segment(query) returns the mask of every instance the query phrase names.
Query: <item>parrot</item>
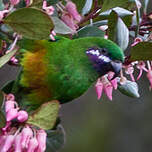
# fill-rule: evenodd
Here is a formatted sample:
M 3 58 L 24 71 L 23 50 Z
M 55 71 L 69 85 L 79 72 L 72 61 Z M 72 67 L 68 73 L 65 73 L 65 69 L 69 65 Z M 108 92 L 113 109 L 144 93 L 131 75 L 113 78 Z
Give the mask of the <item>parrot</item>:
M 55 36 L 56 41 L 48 40 L 35 40 L 25 39 L 18 42 L 19 47 L 22 54 L 20 58 L 20 64 L 22 68 L 20 74 L 15 82 L 13 82 L 12 92 L 21 100 L 24 105 L 29 106 L 36 108 L 42 104 L 49 101 L 54 100 L 58 100 L 60 104 L 66 103 L 74 99 L 79 97 L 86 92 L 91 85 L 100 77 L 106 74 L 110 71 L 115 72 L 114 78 L 118 76 L 122 67 L 122 64 L 124 60 L 124 54 L 121 48 L 116 44 L 110 40 L 105 39 L 100 37 L 85 37 L 81 38 L 73 39 L 72 40 L 62 36 Z

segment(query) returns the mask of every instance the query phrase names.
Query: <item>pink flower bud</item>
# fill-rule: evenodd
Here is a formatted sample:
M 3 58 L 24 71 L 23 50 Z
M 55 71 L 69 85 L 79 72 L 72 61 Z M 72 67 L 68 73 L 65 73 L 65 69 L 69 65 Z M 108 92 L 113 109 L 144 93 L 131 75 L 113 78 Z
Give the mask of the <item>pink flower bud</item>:
M 26 111 L 22 110 L 18 112 L 17 120 L 20 122 L 23 122 L 27 120 L 28 118 L 28 113 Z
M 21 141 L 22 147 L 23 149 L 28 147 L 28 144 L 30 139 L 33 135 L 33 133 L 31 129 L 32 128 L 27 127 L 23 129 L 21 133 L 22 137 L 22 141 L 21 139 L 22 143 Z
M 42 7 L 46 12 L 48 15 L 52 15 L 53 14 L 55 9 L 54 8 L 53 6 L 47 6 L 47 2 L 45 1 L 43 1 L 43 6 Z
M 5 112 L 8 112 L 9 110 L 14 109 L 15 105 L 15 102 L 13 101 L 6 101 L 5 104 Z
M 17 5 L 20 1 L 21 0 L 10 0 L 11 5 Z
M 12 94 L 8 94 L 6 97 L 7 102 L 9 100 L 14 101 L 15 100 L 15 96 Z
M 114 89 L 116 90 L 118 86 L 117 79 L 116 78 L 110 81 Z
M 46 148 L 46 139 L 47 135 L 45 131 L 41 129 L 42 130 L 38 130 L 37 133 L 37 135 L 38 147 L 36 151 L 39 152 L 44 152 Z
M 38 146 L 38 142 L 36 138 L 34 137 L 30 139 L 28 146 L 27 152 L 34 152 L 35 150 Z
M 6 122 L 6 126 L 3 128 L 2 129 L 3 133 L 4 132 L 10 127 L 11 123 L 10 121 L 8 122 Z
M 6 114 L 6 120 L 9 121 L 13 120 L 13 119 L 17 118 L 18 111 L 15 107 L 15 109 L 10 109 Z
M 152 89 L 152 70 L 149 70 L 147 74 L 147 78 L 149 79 L 150 85 L 150 89 Z
M 6 136 L 4 135 L 2 136 L 0 136 L 0 150 L 1 150 L 5 142 L 6 138 Z
M 78 29 L 78 25 L 76 24 L 75 23 L 72 16 L 68 13 L 63 13 L 61 17 L 61 20 L 68 26 L 73 30 L 73 33 L 76 33 L 76 29 Z
M 103 89 L 103 85 L 101 81 L 100 80 L 99 78 L 95 86 L 97 97 L 98 100 L 101 98 Z
M 76 6 L 72 1 L 68 1 L 65 7 L 66 7 L 66 9 L 69 13 L 70 14 L 71 14 L 74 19 L 79 22 L 80 22 L 81 18 L 81 17 L 77 10 Z
M 15 137 L 14 143 L 14 147 L 15 151 L 13 152 L 22 152 L 21 139 L 22 138 L 21 133 L 19 134 Z
M 1 150 L 1 152 L 6 152 L 10 149 L 12 145 L 14 140 L 14 136 L 12 135 L 8 135 L 6 138 L 5 142 Z
M 112 96 L 113 86 L 110 84 L 104 85 L 104 89 L 103 87 L 105 93 L 109 99 L 110 100 L 112 101 Z

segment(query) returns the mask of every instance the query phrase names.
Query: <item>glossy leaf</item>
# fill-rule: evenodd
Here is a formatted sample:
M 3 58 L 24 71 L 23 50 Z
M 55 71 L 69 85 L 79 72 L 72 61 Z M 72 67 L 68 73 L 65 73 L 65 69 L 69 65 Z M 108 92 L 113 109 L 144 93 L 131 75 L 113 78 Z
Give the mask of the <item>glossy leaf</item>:
M 16 33 L 20 34 L 29 39 L 44 39 L 48 38 L 50 34 L 50 30 L 53 29 L 54 26 L 52 21 L 50 17 L 44 12 L 38 9 L 34 8 L 21 8 L 23 9 L 19 9 L 13 12 L 4 19 L 4 23 L 7 24 L 13 28 Z
M 60 106 L 58 101 L 52 100 L 54 101 L 51 101 L 41 105 L 40 108 L 39 108 L 30 116 L 29 117 L 27 124 L 28 123 L 34 125 L 45 130 L 51 129 L 53 128 L 57 118 L 59 109 Z
M 114 8 L 113 8 L 107 11 L 103 12 L 98 15 L 103 16 L 109 16 L 112 11 L 112 10 L 116 12 L 120 18 L 121 17 L 122 17 L 130 15 L 132 16 L 134 14 L 132 12 L 126 9 L 120 7 L 116 7 Z
M 115 42 L 116 43 L 124 50 L 127 48 L 129 40 L 129 31 L 127 27 L 124 23 L 120 17 L 118 17 L 117 13 L 114 11 L 113 10 L 110 14 L 108 24 L 109 30 L 108 28 L 109 32 L 109 39 Z
M 1 128 L 5 127 L 6 123 L 5 115 L 1 112 L 3 111 L 0 111 L 0 128 Z
M 86 15 L 91 9 L 92 8 L 93 0 L 86 0 L 86 2 L 82 10 L 82 15 Z
M 118 90 L 125 95 L 130 96 L 128 97 L 139 98 L 140 96 L 138 92 L 138 86 L 136 82 L 131 82 L 133 81 L 125 80 L 127 81 L 123 84 L 118 83 Z
M 14 55 L 17 51 L 18 50 L 14 50 L 1 57 L 0 58 L 0 68 L 8 62 Z
M 104 32 L 97 27 L 95 26 L 86 26 L 86 27 L 79 30 L 78 32 L 73 38 L 87 37 L 91 36 L 96 37 L 104 37 L 105 32 Z
M 57 17 L 53 16 L 51 17 L 53 22 L 55 26 L 54 31 L 59 34 L 70 34 L 74 32 L 71 28 L 70 28 L 61 20 Z
M 141 42 L 139 43 L 133 47 L 131 49 L 131 60 L 134 61 L 139 61 L 144 60 L 142 61 L 147 60 L 152 60 L 152 42 Z
M 62 126 L 60 125 L 59 124 L 56 130 L 48 130 L 47 133 L 47 147 L 46 152 L 56 152 L 63 147 L 63 146 L 65 142 L 65 132 Z
M 120 46 L 120 49 L 121 47 L 123 51 L 124 50 L 128 47 L 129 39 L 129 31 L 127 27 L 124 23 L 121 18 L 118 18 L 117 29 L 117 39 L 116 43 Z

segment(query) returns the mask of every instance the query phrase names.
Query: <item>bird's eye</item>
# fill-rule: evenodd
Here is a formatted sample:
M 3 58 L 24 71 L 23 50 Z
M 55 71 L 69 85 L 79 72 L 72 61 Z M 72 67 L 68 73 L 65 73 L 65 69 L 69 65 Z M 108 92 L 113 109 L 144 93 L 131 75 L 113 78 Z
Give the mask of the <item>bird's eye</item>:
M 100 50 L 100 54 L 104 55 L 108 55 L 107 49 L 103 48 L 101 49 Z

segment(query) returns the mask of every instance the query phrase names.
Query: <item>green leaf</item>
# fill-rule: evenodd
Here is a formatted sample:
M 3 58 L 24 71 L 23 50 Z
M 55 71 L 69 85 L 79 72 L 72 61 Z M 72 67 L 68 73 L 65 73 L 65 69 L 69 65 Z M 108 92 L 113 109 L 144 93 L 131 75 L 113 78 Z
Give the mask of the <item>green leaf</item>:
M 134 14 L 132 12 L 126 9 L 120 7 L 116 7 L 114 8 L 113 8 L 104 12 L 103 12 L 98 15 L 103 16 L 109 16 L 112 11 L 112 10 L 116 12 L 117 13 L 119 17 L 131 16 Z
M 56 152 L 63 147 L 63 146 L 65 142 L 65 132 L 62 126 L 60 125 L 59 124 L 56 130 L 48 130 L 47 133 L 47 145 L 46 152 Z
M 108 28 L 109 32 L 109 39 L 110 39 L 119 45 L 122 50 L 125 50 L 127 48 L 129 41 L 129 31 L 127 27 L 124 23 L 120 17 L 118 17 L 117 13 L 114 11 L 113 10 L 110 14 L 108 24 L 109 30 Z
M 125 80 L 127 81 L 123 83 L 125 84 L 122 84 L 118 83 L 118 90 L 125 95 L 129 96 L 130 97 L 137 98 L 141 97 L 140 96 L 138 92 L 138 86 L 136 82 L 131 82 L 133 81 Z
M 18 50 L 14 50 L 1 57 L 0 58 L 0 68 L 5 64 L 14 56 L 17 51 Z
M 57 17 L 53 16 L 51 16 L 53 22 L 55 26 L 54 31 L 59 34 L 70 34 L 74 32 L 71 28 L 67 26 L 64 22 Z
M 6 123 L 6 120 L 4 115 L 0 110 L 0 128 L 1 128 L 5 127 Z
M 78 31 L 77 34 L 75 34 L 73 38 L 87 37 L 91 36 L 96 37 L 104 37 L 105 32 L 104 32 L 97 27 L 95 26 L 87 26 L 83 28 Z
M 85 4 L 86 3 L 85 0 L 72 0 L 72 2 L 74 2 L 76 4 L 77 8 L 78 11 L 81 12 L 83 7 Z
M 29 39 L 47 39 L 49 36 L 50 32 L 53 28 L 54 26 L 52 21 L 50 17 L 44 12 L 38 9 L 34 8 L 22 8 L 15 11 L 10 14 L 4 19 L 4 23 L 7 24 L 13 28 L 13 30 L 19 34 L 20 34 Z
M 5 7 L 3 3 L 3 0 L 0 0 L 0 11 L 4 10 Z
M 46 130 L 51 129 L 53 128 L 57 118 L 60 105 L 58 101 L 52 100 L 54 101 L 51 101 L 41 105 L 40 108 L 37 109 L 29 118 L 27 123 L 34 125 L 38 127 Z
M 0 107 L 2 107 L 4 100 L 4 95 L 2 91 L 0 91 Z
M 128 8 L 131 2 L 128 1 L 130 0 L 104 0 L 103 3 L 102 7 L 102 11 L 104 11 L 115 7 L 119 7 Z
M 47 0 L 47 2 L 49 5 L 53 5 L 58 3 L 60 1 L 58 0 Z
M 131 61 L 139 61 L 144 60 L 142 61 L 147 60 L 152 60 L 152 43 L 150 42 L 141 42 L 139 43 L 133 47 L 131 49 Z
M 89 14 L 89 12 L 91 9 L 93 4 L 93 0 L 86 0 L 86 2 L 82 10 L 82 15 L 86 15 L 88 12 Z

